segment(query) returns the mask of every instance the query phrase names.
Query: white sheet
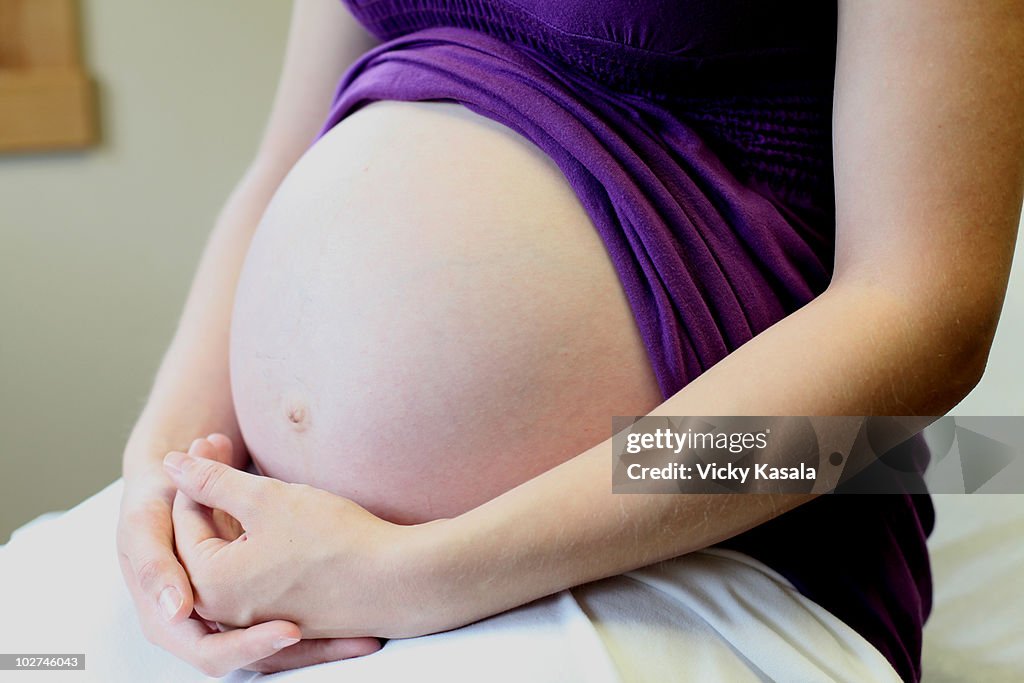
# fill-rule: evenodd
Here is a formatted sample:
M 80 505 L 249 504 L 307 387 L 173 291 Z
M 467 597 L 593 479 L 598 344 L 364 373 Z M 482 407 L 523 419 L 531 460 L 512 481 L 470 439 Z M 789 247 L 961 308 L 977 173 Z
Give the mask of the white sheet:
M 383 650 L 370 656 L 267 677 L 268 681 L 294 683 L 393 681 L 604 683 L 639 681 L 892 681 L 899 680 L 882 655 L 844 623 L 798 593 L 783 577 L 744 554 L 718 550 L 691 555 L 559 594 L 505 614 L 445 634 L 390 642 Z M 0 551 L 0 606 L 4 607 L 0 638 L 4 652 L 86 652 L 86 672 L 0 674 L 5 681 L 141 681 L 187 683 L 206 679 L 196 671 L 143 640 L 115 561 L 114 532 L 120 489 L 119 481 L 68 513 L 21 530 Z M 235 683 L 263 677 L 237 671 L 230 679 Z
M 935 531 L 929 541 L 935 588 L 935 606 L 924 631 L 923 679 L 924 683 L 1016 683 L 1024 680 L 1024 495 L 1012 494 L 986 495 L 947 495 L 933 495 L 937 518 Z

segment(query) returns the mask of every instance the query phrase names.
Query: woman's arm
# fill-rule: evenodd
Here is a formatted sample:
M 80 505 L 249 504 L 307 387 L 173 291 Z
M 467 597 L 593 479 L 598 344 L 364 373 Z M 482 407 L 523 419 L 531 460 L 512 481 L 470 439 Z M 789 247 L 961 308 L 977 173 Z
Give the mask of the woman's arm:
M 841 2 L 834 124 L 837 195 L 837 258 L 833 282 L 824 294 L 739 349 L 655 410 L 654 415 L 941 415 L 957 403 L 980 378 L 1004 296 L 1024 188 L 1024 6 L 1016 0 L 990 2 L 851 0 Z M 698 549 L 741 533 L 810 499 L 796 496 L 611 494 L 612 442 L 608 441 L 458 518 L 429 525 L 408 537 L 421 561 L 405 561 L 418 576 L 404 583 L 417 613 L 402 625 L 410 635 L 463 624 L 556 591 Z
M 173 341 L 164 357 L 149 398 L 125 448 L 123 462 L 125 487 L 118 533 L 119 560 L 147 638 L 201 667 L 242 666 L 271 653 L 282 628 L 209 636 L 209 630 L 191 618 L 193 595 L 188 578 L 174 554 L 171 512 L 175 489 L 160 467 L 167 450 L 187 447 L 195 437 L 217 431 L 229 435 L 236 446 L 232 464 L 242 467 L 246 458 L 234 413 L 228 375 L 228 337 L 235 288 L 253 231 L 279 183 L 311 142 L 324 120 L 336 85 L 345 67 L 373 43 L 336 0 L 296 0 L 282 74 L 268 123 L 257 154 L 221 212 L 206 245 Z

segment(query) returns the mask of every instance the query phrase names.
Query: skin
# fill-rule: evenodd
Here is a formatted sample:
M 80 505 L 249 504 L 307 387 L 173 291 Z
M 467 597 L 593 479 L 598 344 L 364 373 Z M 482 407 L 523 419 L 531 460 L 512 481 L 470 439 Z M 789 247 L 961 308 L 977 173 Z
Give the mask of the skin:
M 349 498 L 387 521 L 409 524 L 462 514 L 591 447 L 607 436 L 608 415 L 644 414 L 663 401 L 626 297 L 594 226 L 560 170 L 533 145 L 505 127 L 451 102 L 376 102 L 345 118 L 300 159 L 274 196 L 252 241 L 238 285 L 232 317 L 230 360 L 235 413 L 250 456 L 263 475 L 313 486 Z
M 841 1 L 834 128 L 837 199 L 836 269 L 827 292 L 748 343 L 654 410 L 661 415 L 787 415 L 942 414 L 962 398 L 981 376 L 1004 296 L 1024 185 L 1024 7 L 1013 1 L 970 4 L 947 0 L 890 3 L 873 0 Z M 176 652 L 208 671 L 267 661 L 271 637 L 414 636 L 459 626 L 560 590 L 701 548 L 751 528 L 808 500 L 797 496 L 612 496 L 608 483 L 611 443 L 606 441 L 463 515 L 424 524 L 402 527 L 375 517 L 344 497 L 239 471 L 246 458 L 214 437 L 188 454 L 173 444 L 189 425 L 178 409 L 193 388 L 218 407 L 220 419 L 193 424 L 192 436 L 218 431 L 241 444 L 229 417 L 230 397 L 182 382 L 158 395 L 162 409 L 145 415 L 135 457 L 126 456 L 126 502 L 145 531 L 127 534 L 129 569 L 148 568 L 134 590 L 145 625 L 161 588 L 170 584 L 187 596 L 170 622 L 152 628 Z M 181 491 L 176 514 L 179 551 L 200 596 L 200 615 L 240 629 L 194 637 L 205 646 L 200 658 L 166 634 L 182 633 L 193 604 L 180 567 L 172 557 L 168 491 Z M 221 510 L 239 522 L 246 535 L 230 539 L 237 527 L 214 524 L 203 507 Z M 170 452 L 163 475 L 156 475 L 153 456 L 162 440 Z M 226 324 L 211 305 L 204 317 L 218 331 Z M 361 641 L 327 640 L 327 647 L 351 647 Z M 267 511 L 296 511 L 278 520 Z M 225 371 L 210 358 L 214 378 Z

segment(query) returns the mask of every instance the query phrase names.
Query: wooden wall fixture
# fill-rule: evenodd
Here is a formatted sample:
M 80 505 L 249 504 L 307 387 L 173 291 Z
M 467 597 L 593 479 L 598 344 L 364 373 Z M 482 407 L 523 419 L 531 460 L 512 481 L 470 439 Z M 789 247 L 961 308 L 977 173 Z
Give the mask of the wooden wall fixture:
M 81 63 L 76 0 L 0 0 L 0 151 L 66 148 L 79 148 L 93 144 L 98 140 L 94 89 Z

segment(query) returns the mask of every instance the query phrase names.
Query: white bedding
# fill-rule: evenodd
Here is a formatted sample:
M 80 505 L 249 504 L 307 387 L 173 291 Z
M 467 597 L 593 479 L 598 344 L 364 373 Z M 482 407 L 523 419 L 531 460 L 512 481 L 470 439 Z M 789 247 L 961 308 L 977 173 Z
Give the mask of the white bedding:
M 935 606 L 924 632 L 923 681 L 929 683 L 980 682 L 1007 683 L 1024 681 L 1024 494 L 965 495 L 947 494 L 933 496 L 936 512 L 936 529 L 929 541 L 935 588 Z
M 266 677 L 267 681 L 298 683 L 388 681 L 524 681 L 549 683 L 640 681 L 894 681 L 896 676 L 882 656 L 847 626 L 800 594 L 772 570 L 741 554 L 716 549 L 569 591 L 451 633 L 393 642 L 372 656 Z M 0 674 L 0 681 L 141 681 L 187 683 L 206 680 L 204 676 L 143 640 L 116 565 L 113 534 L 121 485 L 117 482 L 71 511 L 21 529 L 0 552 L 0 652 L 86 652 L 86 672 Z M 933 540 L 937 605 L 925 631 L 925 681 L 1024 681 L 1024 591 L 1019 570 L 1024 564 L 1024 496 L 936 496 L 937 528 Z M 228 679 L 234 683 L 263 677 L 238 671 Z

